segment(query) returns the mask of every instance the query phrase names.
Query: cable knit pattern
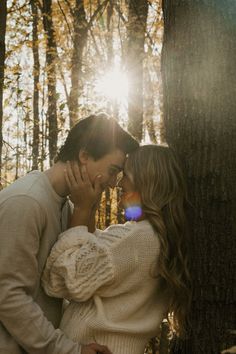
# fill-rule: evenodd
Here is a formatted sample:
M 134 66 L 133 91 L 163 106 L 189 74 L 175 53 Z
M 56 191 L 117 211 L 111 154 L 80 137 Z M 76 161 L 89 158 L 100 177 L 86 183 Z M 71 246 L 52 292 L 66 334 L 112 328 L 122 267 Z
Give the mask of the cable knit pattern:
M 53 249 L 49 258 L 48 259 L 42 280 L 42 283 L 48 295 L 58 297 L 62 297 L 70 300 L 72 299 L 76 301 L 85 301 L 90 298 L 97 289 L 102 285 L 112 281 L 114 276 L 112 264 L 107 249 L 100 245 L 97 239 L 93 234 L 89 234 L 89 239 L 86 234 L 88 232 L 86 227 L 76 227 L 69 230 L 63 233 Z M 92 283 L 94 287 L 90 287 Z
M 54 246 L 48 259 L 42 280 L 46 292 L 51 296 L 64 297 L 71 300 L 65 311 L 60 327 L 70 338 L 84 344 L 94 342 L 107 345 L 114 354 L 143 354 L 145 345 L 150 338 L 156 334 L 166 309 L 166 301 L 158 289 L 158 280 L 152 276 L 152 270 L 156 268 L 160 245 L 158 238 L 150 224 L 146 220 L 138 222 L 128 222 L 123 225 L 113 225 L 103 231 L 98 230 L 93 234 L 89 233 L 86 226 L 80 226 L 69 229 L 60 236 L 59 240 Z

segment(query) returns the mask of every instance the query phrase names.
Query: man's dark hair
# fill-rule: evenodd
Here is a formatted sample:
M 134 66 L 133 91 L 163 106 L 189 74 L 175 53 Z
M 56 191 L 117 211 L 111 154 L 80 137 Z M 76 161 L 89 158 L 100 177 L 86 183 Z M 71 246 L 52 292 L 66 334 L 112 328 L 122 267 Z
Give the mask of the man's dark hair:
M 60 161 L 64 162 L 78 159 L 79 150 L 84 149 L 94 160 L 98 160 L 115 149 L 119 149 L 126 154 L 138 148 L 139 144 L 129 133 L 122 129 L 116 120 L 107 116 L 106 114 L 102 113 L 97 115 L 91 115 L 79 121 L 69 132 L 65 142 L 60 149 L 55 159 L 55 162 Z

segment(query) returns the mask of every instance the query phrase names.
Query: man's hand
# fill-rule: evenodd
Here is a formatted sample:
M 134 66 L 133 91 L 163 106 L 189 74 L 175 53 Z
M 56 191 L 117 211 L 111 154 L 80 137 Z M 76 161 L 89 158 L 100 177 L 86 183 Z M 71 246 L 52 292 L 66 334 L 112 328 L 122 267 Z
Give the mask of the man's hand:
M 65 171 L 65 176 L 66 180 L 70 193 L 70 198 L 74 205 L 82 209 L 90 209 L 96 208 L 99 202 L 101 197 L 102 189 L 100 184 L 101 176 L 99 175 L 95 177 L 94 186 L 91 182 L 88 175 L 86 167 L 84 166 L 79 167 L 77 163 L 67 162 L 67 167 Z
M 82 354 L 95 354 L 99 353 L 104 354 L 112 354 L 108 348 L 106 346 L 100 345 L 96 343 L 90 343 L 92 344 L 82 346 L 81 353 Z

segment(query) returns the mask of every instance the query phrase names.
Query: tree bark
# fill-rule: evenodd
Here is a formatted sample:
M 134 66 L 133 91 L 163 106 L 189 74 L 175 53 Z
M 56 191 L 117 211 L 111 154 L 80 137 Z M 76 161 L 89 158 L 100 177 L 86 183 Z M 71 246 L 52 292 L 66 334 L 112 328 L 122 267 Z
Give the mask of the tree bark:
M 149 68 L 146 66 L 144 69 L 145 78 L 144 83 L 144 89 L 145 109 L 145 116 L 144 114 L 145 120 L 145 124 L 150 139 L 153 144 L 157 144 L 157 140 L 154 123 L 153 117 L 154 111 L 154 101 L 155 103 L 154 96 L 155 94 L 152 85 L 152 83 L 150 75 Z
M 172 353 L 199 354 L 216 354 L 226 347 L 232 345 L 234 340 L 228 331 L 236 327 L 235 305 L 236 295 L 235 267 L 236 263 L 236 190 L 235 186 L 236 176 L 236 83 L 235 67 L 236 55 L 236 28 L 235 23 L 236 3 L 229 0 L 223 2 L 212 0 L 187 0 L 183 1 L 163 0 L 164 24 L 164 37 L 162 57 L 163 91 L 164 97 L 164 120 L 167 142 L 176 152 L 182 160 L 187 180 L 190 201 L 193 206 L 189 221 L 192 227 L 191 238 L 191 270 L 193 282 L 193 297 L 190 316 L 191 326 L 188 330 L 188 339 L 184 340 L 175 339 L 172 344 Z
M 129 0 L 129 4 L 128 27 L 127 31 L 128 35 L 127 52 L 127 65 L 129 81 L 128 104 L 128 113 L 129 117 L 128 128 L 132 135 L 140 141 L 142 140 L 143 126 L 143 70 L 144 48 L 144 44 L 148 11 L 148 0 Z
M 70 125 L 71 127 L 77 122 L 78 118 L 78 101 L 80 93 L 82 86 L 81 80 L 82 68 L 82 64 L 83 50 L 87 40 L 87 29 L 88 23 L 87 25 L 86 17 L 83 0 L 76 0 L 76 6 L 74 12 L 74 26 L 73 49 L 72 61 L 71 76 L 71 89 L 69 97 L 69 103 Z
M 111 202 L 110 189 L 108 186 L 105 190 L 105 226 L 108 227 L 111 223 Z
M 47 117 L 49 124 L 49 132 L 48 136 L 49 140 L 49 151 L 50 165 L 52 163 L 57 151 L 58 126 L 57 119 L 57 102 L 56 81 L 57 83 L 56 74 L 56 66 L 57 50 L 54 29 L 52 17 L 52 0 L 43 0 L 43 22 L 44 28 L 47 38 L 46 60 L 47 66 L 47 76 L 48 98 L 48 104 Z
M 39 60 L 38 37 L 38 14 L 37 3 L 35 0 L 31 0 L 31 8 L 33 19 L 33 39 L 32 43 L 33 57 L 33 63 L 34 61 L 33 68 L 34 87 L 33 100 L 33 137 L 32 150 L 33 158 L 32 169 L 38 169 L 39 151 L 39 86 L 39 77 L 40 67 Z
M 4 78 L 4 74 L 5 52 L 5 37 L 6 31 L 7 9 L 7 0 L 4 0 L 0 1 L 0 190 L 1 188 L 1 183 L 2 161 L 2 155 L 3 137 L 2 133 L 3 125 L 3 94 Z

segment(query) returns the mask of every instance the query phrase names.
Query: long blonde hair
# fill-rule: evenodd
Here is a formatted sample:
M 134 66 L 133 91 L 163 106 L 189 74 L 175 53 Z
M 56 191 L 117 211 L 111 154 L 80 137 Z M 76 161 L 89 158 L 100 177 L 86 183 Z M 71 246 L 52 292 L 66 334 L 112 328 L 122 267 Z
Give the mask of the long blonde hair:
M 168 311 L 171 319 L 172 329 L 180 336 L 184 334 L 188 308 L 190 300 L 190 280 L 188 268 L 188 238 L 186 218 L 185 214 L 186 190 L 184 179 L 180 168 L 176 158 L 172 150 L 166 146 L 150 145 L 145 145 L 130 153 L 127 163 L 126 168 L 128 172 L 132 177 L 136 189 L 140 195 L 143 212 L 145 216 L 150 222 L 157 233 L 160 241 L 160 254 L 157 261 L 157 276 L 159 277 L 161 285 L 170 300 Z

